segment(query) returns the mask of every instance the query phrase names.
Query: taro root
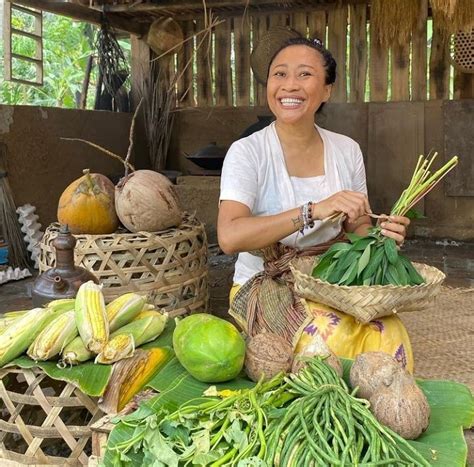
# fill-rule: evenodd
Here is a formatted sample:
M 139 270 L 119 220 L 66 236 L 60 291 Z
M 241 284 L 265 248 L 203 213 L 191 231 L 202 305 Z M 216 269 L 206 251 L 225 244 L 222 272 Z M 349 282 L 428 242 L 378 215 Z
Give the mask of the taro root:
M 358 396 L 365 399 L 369 399 L 379 386 L 390 386 L 395 379 L 405 374 L 405 371 L 399 363 L 392 357 L 388 354 L 383 352 L 368 352 L 357 355 L 350 371 L 350 383 L 353 388 L 358 387 Z
M 247 374 L 250 379 L 256 382 L 261 379 L 268 380 L 281 372 L 289 372 L 291 368 L 293 357 L 293 351 L 290 345 L 280 336 L 272 333 L 261 333 L 254 336 L 250 339 L 247 346 L 244 366 Z
M 311 342 L 299 353 L 295 356 L 291 370 L 292 373 L 297 373 L 306 366 L 306 362 L 301 358 L 319 356 L 324 358 L 324 362 L 335 370 L 339 377 L 342 377 L 343 373 L 343 368 L 340 360 L 329 348 L 323 338 L 318 332 L 312 338 Z
M 391 385 L 387 387 L 379 387 L 372 395 L 369 400 L 371 406 L 371 410 L 379 422 L 388 427 L 406 439 L 416 439 L 426 430 L 429 424 L 430 411 L 430 407 L 425 395 L 410 375 L 402 373 L 403 374 L 396 375 Z

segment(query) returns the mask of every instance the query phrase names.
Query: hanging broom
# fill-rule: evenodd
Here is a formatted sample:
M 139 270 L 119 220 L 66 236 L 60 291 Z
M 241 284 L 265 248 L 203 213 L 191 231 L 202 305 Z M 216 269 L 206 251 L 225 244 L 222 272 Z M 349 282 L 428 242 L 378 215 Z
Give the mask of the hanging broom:
M 22 269 L 29 267 L 28 254 L 16 213 L 16 208 L 7 176 L 7 168 L 6 159 L 7 148 L 5 144 L 0 143 L 0 236 L 7 242 L 8 250 L 9 264 L 14 268 L 19 267 Z

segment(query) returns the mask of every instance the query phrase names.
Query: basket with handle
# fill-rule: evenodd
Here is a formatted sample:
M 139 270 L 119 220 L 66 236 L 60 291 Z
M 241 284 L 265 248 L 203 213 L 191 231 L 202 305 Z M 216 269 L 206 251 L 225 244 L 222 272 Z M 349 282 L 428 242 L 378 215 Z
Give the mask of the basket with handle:
M 294 278 L 294 285 L 295 291 L 300 297 L 327 305 L 352 316 L 362 323 L 367 323 L 375 319 L 401 312 L 421 310 L 428 306 L 435 298 L 445 278 L 445 274 L 436 268 L 425 264 L 413 263 L 414 266 L 424 279 L 424 284 L 413 286 L 378 285 L 374 286 L 343 286 L 327 283 L 311 276 L 312 270 L 319 257 L 301 257 L 292 261 L 290 265 Z

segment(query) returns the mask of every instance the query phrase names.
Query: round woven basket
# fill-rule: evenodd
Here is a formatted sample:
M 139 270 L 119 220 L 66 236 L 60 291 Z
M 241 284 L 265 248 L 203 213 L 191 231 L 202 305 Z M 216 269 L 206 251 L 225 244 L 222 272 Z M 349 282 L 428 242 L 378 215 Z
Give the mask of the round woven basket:
M 182 223 L 179 227 L 153 233 L 147 232 L 130 233 L 127 231 L 104 235 L 75 235 L 77 242 L 75 250 L 75 264 L 83 267 L 92 272 L 103 286 L 103 291 L 106 302 L 130 291 L 148 296 L 148 302 L 170 313 L 171 317 L 190 313 L 196 311 L 207 311 L 208 295 L 207 240 L 204 225 L 193 216 L 185 215 Z M 40 245 L 39 269 L 41 273 L 55 266 L 55 250 L 52 244 L 59 231 L 59 224 L 53 223 L 47 228 Z
M 415 267 L 425 280 L 425 284 L 414 286 L 341 286 L 322 281 L 311 276 L 311 272 L 318 257 L 302 257 L 293 260 L 290 266 L 294 276 L 295 292 L 303 298 L 325 304 L 354 317 L 363 324 L 375 319 L 401 312 L 421 310 L 429 306 L 439 291 L 446 275 L 436 268 L 425 264 L 413 263 Z

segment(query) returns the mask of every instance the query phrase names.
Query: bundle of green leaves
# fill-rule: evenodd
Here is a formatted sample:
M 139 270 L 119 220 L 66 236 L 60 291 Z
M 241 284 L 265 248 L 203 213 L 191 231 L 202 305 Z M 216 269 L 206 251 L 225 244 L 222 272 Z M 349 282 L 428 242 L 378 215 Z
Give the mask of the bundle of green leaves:
M 365 237 L 347 233 L 350 243 L 339 242 L 331 246 L 329 250 L 320 257 L 312 272 L 312 276 L 333 284 L 351 286 L 365 286 L 381 285 L 410 286 L 424 284 L 424 280 L 408 258 L 400 254 L 394 240 L 381 235 L 381 228 L 377 226 Z M 429 170 L 438 153 L 434 153 L 427 156 L 420 155 L 409 185 L 402 193 L 390 212 L 390 216 L 399 216 L 418 217 L 413 208 L 443 177 L 457 165 L 459 159 L 455 156 L 441 168 L 433 174 Z
M 319 261 L 312 271 L 312 276 L 333 284 L 352 286 L 360 286 L 387 285 L 391 284 L 398 286 L 424 284 L 424 279 L 415 268 L 409 259 L 398 252 L 396 244 L 393 239 L 383 237 L 375 232 L 365 237 L 358 236 L 353 234 L 347 234 L 350 243 L 339 242 L 331 246 L 329 250 L 320 257 Z

